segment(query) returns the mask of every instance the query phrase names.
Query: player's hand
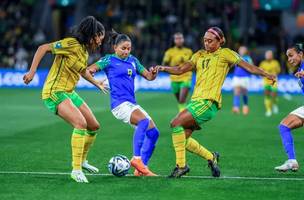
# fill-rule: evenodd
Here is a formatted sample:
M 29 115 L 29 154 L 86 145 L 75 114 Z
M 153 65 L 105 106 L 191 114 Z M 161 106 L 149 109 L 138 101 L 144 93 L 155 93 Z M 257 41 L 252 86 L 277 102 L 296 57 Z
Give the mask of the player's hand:
M 149 70 L 153 75 L 158 73 L 158 69 L 155 67 L 150 67 Z
M 88 72 L 94 77 L 94 76 L 96 72 L 96 70 L 92 68 L 87 68 Z
M 272 81 L 271 85 L 274 85 L 277 80 L 275 79 L 277 79 L 275 75 L 270 74 L 266 73 L 265 77 L 270 80 Z
M 109 88 L 110 90 L 108 83 L 107 84 L 107 79 L 105 79 L 103 80 L 98 82 L 98 86 L 101 91 L 105 94 L 108 94 L 109 92 Z
M 298 72 L 294 75 L 298 78 L 303 78 L 304 76 L 304 71 L 300 71 Z
M 158 65 L 156 66 L 155 67 L 159 73 L 159 71 L 161 71 L 163 71 L 161 72 L 165 71 L 165 67 L 163 66 Z
M 23 76 L 23 80 L 25 84 L 29 84 L 32 80 L 35 74 L 36 73 L 30 71 Z

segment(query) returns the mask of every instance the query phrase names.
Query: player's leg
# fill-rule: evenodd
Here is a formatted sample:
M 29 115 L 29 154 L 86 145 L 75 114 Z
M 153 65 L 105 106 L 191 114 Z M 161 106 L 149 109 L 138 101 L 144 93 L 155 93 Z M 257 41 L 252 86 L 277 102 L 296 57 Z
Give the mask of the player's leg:
M 243 106 L 242 111 L 244 115 L 248 115 L 249 111 L 249 107 L 248 102 L 249 98 L 248 100 L 248 92 L 247 88 L 243 88 L 242 86 L 241 91 L 241 92 L 243 99 Z
M 299 108 L 290 113 L 287 117 L 283 119 L 279 126 L 279 129 L 282 141 L 283 146 L 287 155 L 288 159 L 285 163 L 280 166 L 275 167 L 276 170 L 285 172 L 289 170 L 296 171 L 298 170 L 299 166 L 296 160 L 296 158 L 293 139 L 291 131 L 293 129 L 295 129 L 303 126 L 304 120 L 304 108 L 303 106 Z
M 87 183 L 88 181 L 82 171 L 82 166 L 81 168 L 82 160 L 82 156 L 84 147 L 85 137 L 86 130 L 87 124 L 85 119 L 77 107 L 73 104 L 71 100 L 67 98 L 58 105 L 57 109 L 58 115 L 73 126 L 74 128 L 72 135 L 71 141 L 72 151 L 72 164 L 73 170 L 71 174 L 71 177 L 77 182 L 82 182 Z
M 271 94 L 272 100 L 272 111 L 274 114 L 278 114 L 279 110 L 278 103 L 277 88 L 275 87 L 273 87 L 272 90 Z
M 235 88 L 234 86 L 234 90 L 233 105 L 232 112 L 238 114 L 240 113 L 240 100 L 241 88 L 240 86 L 236 86 Z
M 272 114 L 272 107 L 271 92 L 271 87 L 270 85 L 266 85 L 264 88 L 264 102 L 266 113 L 265 111 L 265 116 L 270 117 Z
M 180 94 L 180 82 L 176 82 L 172 81 L 171 84 L 171 88 L 172 92 L 174 95 L 177 101 L 178 105 L 179 112 L 182 108 L 182 104 L 181 106 L 179 102 Z
M 185 82 L 181 82 L 179 90 L 179 96 L 178 100 L 179 104 L 179 112 L 183 111 L 186 107 L 186 105 L 187 97 L 191 87 L 191 82 L 189 81 L 183 81 Z

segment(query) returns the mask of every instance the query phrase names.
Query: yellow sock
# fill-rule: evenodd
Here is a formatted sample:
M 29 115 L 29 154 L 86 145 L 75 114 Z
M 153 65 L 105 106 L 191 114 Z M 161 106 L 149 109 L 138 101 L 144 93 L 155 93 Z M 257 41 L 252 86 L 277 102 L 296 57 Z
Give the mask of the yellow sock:
M 266 110 L 267 111 L 271 112 L 272 108 L 272 102 L 270 98 L 271 97 L 266 96 L 264 100 L 264 102 Z
M 179 103 L 178 106 L 179 112 L 182 112 L 186 107 L 186 103 L 181 103 L 183 104 Z
M 86 129 L 76 129 L 76 127 L 73 131 L 72 138 L 71 137 L 72 155 L 72 164 L 73 170 L 81 170 L 82 158 L 84 148 L 85 138 Z
M 83 153 L 82 158 L 82 162 L 84 162 L 87 158 L 88 153 L 90 148 L 93 144 L 96 138 L 97 132 L 98 131 L 89 131 L 88 129 L 87 134 L 85 134 L 85 141 Z
M 172 135 L 173 145 L 175 150 L 176 156 L 176 165 L 178 165 L 180 167 L 185 167 L 186 163 L 186 155 L 185 146 L 186 140 L 185 133 L 183 127 L 182 127 L 178 126 L 180 127 L 175 127 L 174 126 Z
M 213 154 L 197 142 L 196 140 L 191 137 L 189 137 L 186 141 L 186 149 L 190 152 L 194 153 L 203 158 L 207 160 L 212 160 L 213 158 Z

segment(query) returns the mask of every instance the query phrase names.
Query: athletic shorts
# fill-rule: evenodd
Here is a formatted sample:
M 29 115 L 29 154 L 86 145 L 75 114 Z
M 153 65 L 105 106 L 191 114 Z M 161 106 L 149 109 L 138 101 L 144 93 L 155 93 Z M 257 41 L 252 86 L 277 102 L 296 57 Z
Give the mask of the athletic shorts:
M 66 92 L 58 92 L 52 93 L 50 97 L 46 99 L 43 100 L 45 105 L 49 110 L 55 114 L 57 114 L 58 109 L 57 109 L 59 104 L 65 100 L 69 98 L 76 107 L 80 107 L 84 102 L 84 100 L 74 91 L 70 93 Z
M 295 115 L 303 119 L 304 119 L 304 106 L 302 106 L 296 109 L 289 113 Z
M 232 86 L 235 87 L 241 87 L 247 89 L 248 89 L 249 85 L 249 77 L 238 77 L 234 76 L 232 80 Z
M 174 94 L 179 93 L 182 88 L 189 88 L 190 90 L 191 86 L 191 81 L 186 81 L 176 82 L 172 81 L 171 83 L 171 87 L 172 91 Z
M 278 91 L 277 84 L 273 85 L 268 84 L 264 85 L 264 90 L 267 91 L 265 90 L 272 92 L 277 92 Z
M 197 124 L 197 125 L 201 125 L 206 122 L 212 119 L 216 114 L 218 110 L 218 107 L 216 102 L 210 100 L 202 99 L 200 100 L 191 100 L 187 106 L 187 109 L 191 114 L 195 120 Z
M 122 103 L 113 109 L 112 108 L 112 113 L 116 119 L 117 118 L 119 120 L 124 121 L 122 122 L 132 124 L 130 123 L 131 115 L 135 109 L 139 109 L 150 121 L 151 117 L 148 114 L 140 105 L 136 105 L 130 102 L 126 102 L 128 101 Z

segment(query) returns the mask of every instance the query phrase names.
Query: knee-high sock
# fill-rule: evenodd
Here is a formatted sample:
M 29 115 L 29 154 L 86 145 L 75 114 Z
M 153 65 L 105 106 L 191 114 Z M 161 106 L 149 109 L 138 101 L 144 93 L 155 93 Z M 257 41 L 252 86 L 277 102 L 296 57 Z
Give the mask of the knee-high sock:
M 140 156 L 141 154 L 140 150 L 141 150 L 146 133 L 147 130 L 149 125 L 149 119 L 146 118 L 138 122 L 137 126 L 134 133 L 133 142 L 133 155 L 136 156 Z
M 247 107 L 248 103 L 248 94 L 244 94 L 243 97 L 243 101 L 244 105 L 246 105 Z
M 291 133 L 291 129 L 288 127 L 284 125 L 280 124 L 279 127 L 279 129 L 283 145 L 286 153 L 288 157 L 288 159 L 296 159 L 294 147 L 293 138 Z
M 176 126 L 178 127 L 174 127 L 173 130 L 172 136 L 173 144 L 175 150 L 176 156 L 176 165 L 178 165 L 180 167 L 185 167 L 186 163 L 186 154 L 185 147 L 186 139 L 185 135 L 184 128 L 180 126 Z
M 72 164 L 73 170 L 81 170 L 82 158 L 84 148 L 85 138 L 86 129 L 76 129 L 76 127 L 73 131 L 72 138 L 71 137 L 72 155 Z
M 264 101 L 266 111 L 267 111 L 271 112 L 272 108 L 272 102 L 270 97 L 269 96 L 265 96 Z
M 159 136 L 159 132 L 157 128 L 155 127 L 146 131 L 146 135 L 141 149 L 141 156 L 143 163 L 147 166 L 150 159 L 152 155 L 155 148 L 155 145 L 157 141 Z
M 233 100 L 233 106 L 236 107 L 240 107 L 240 96 L 238 95 L 234 95 Z
M 93 144 L 96 138 L 97 134 L 97 130 L 95 131 L 91 131 L 87 130 L 87 133 L 85 135 L 85 142 L 83 154 L 82 158 L 82 162 L 84 162 L 87 158 L 87 156 L 91 146 L 93 146 Z
M 213 154 L 204 147 L 197 142 L 196 140 L 191 137 L 189 137 L 186 141 L 186 149 L 190 152 L 194 153 L 203 158 L 207 160 L 212 160 L 213 158 Z

